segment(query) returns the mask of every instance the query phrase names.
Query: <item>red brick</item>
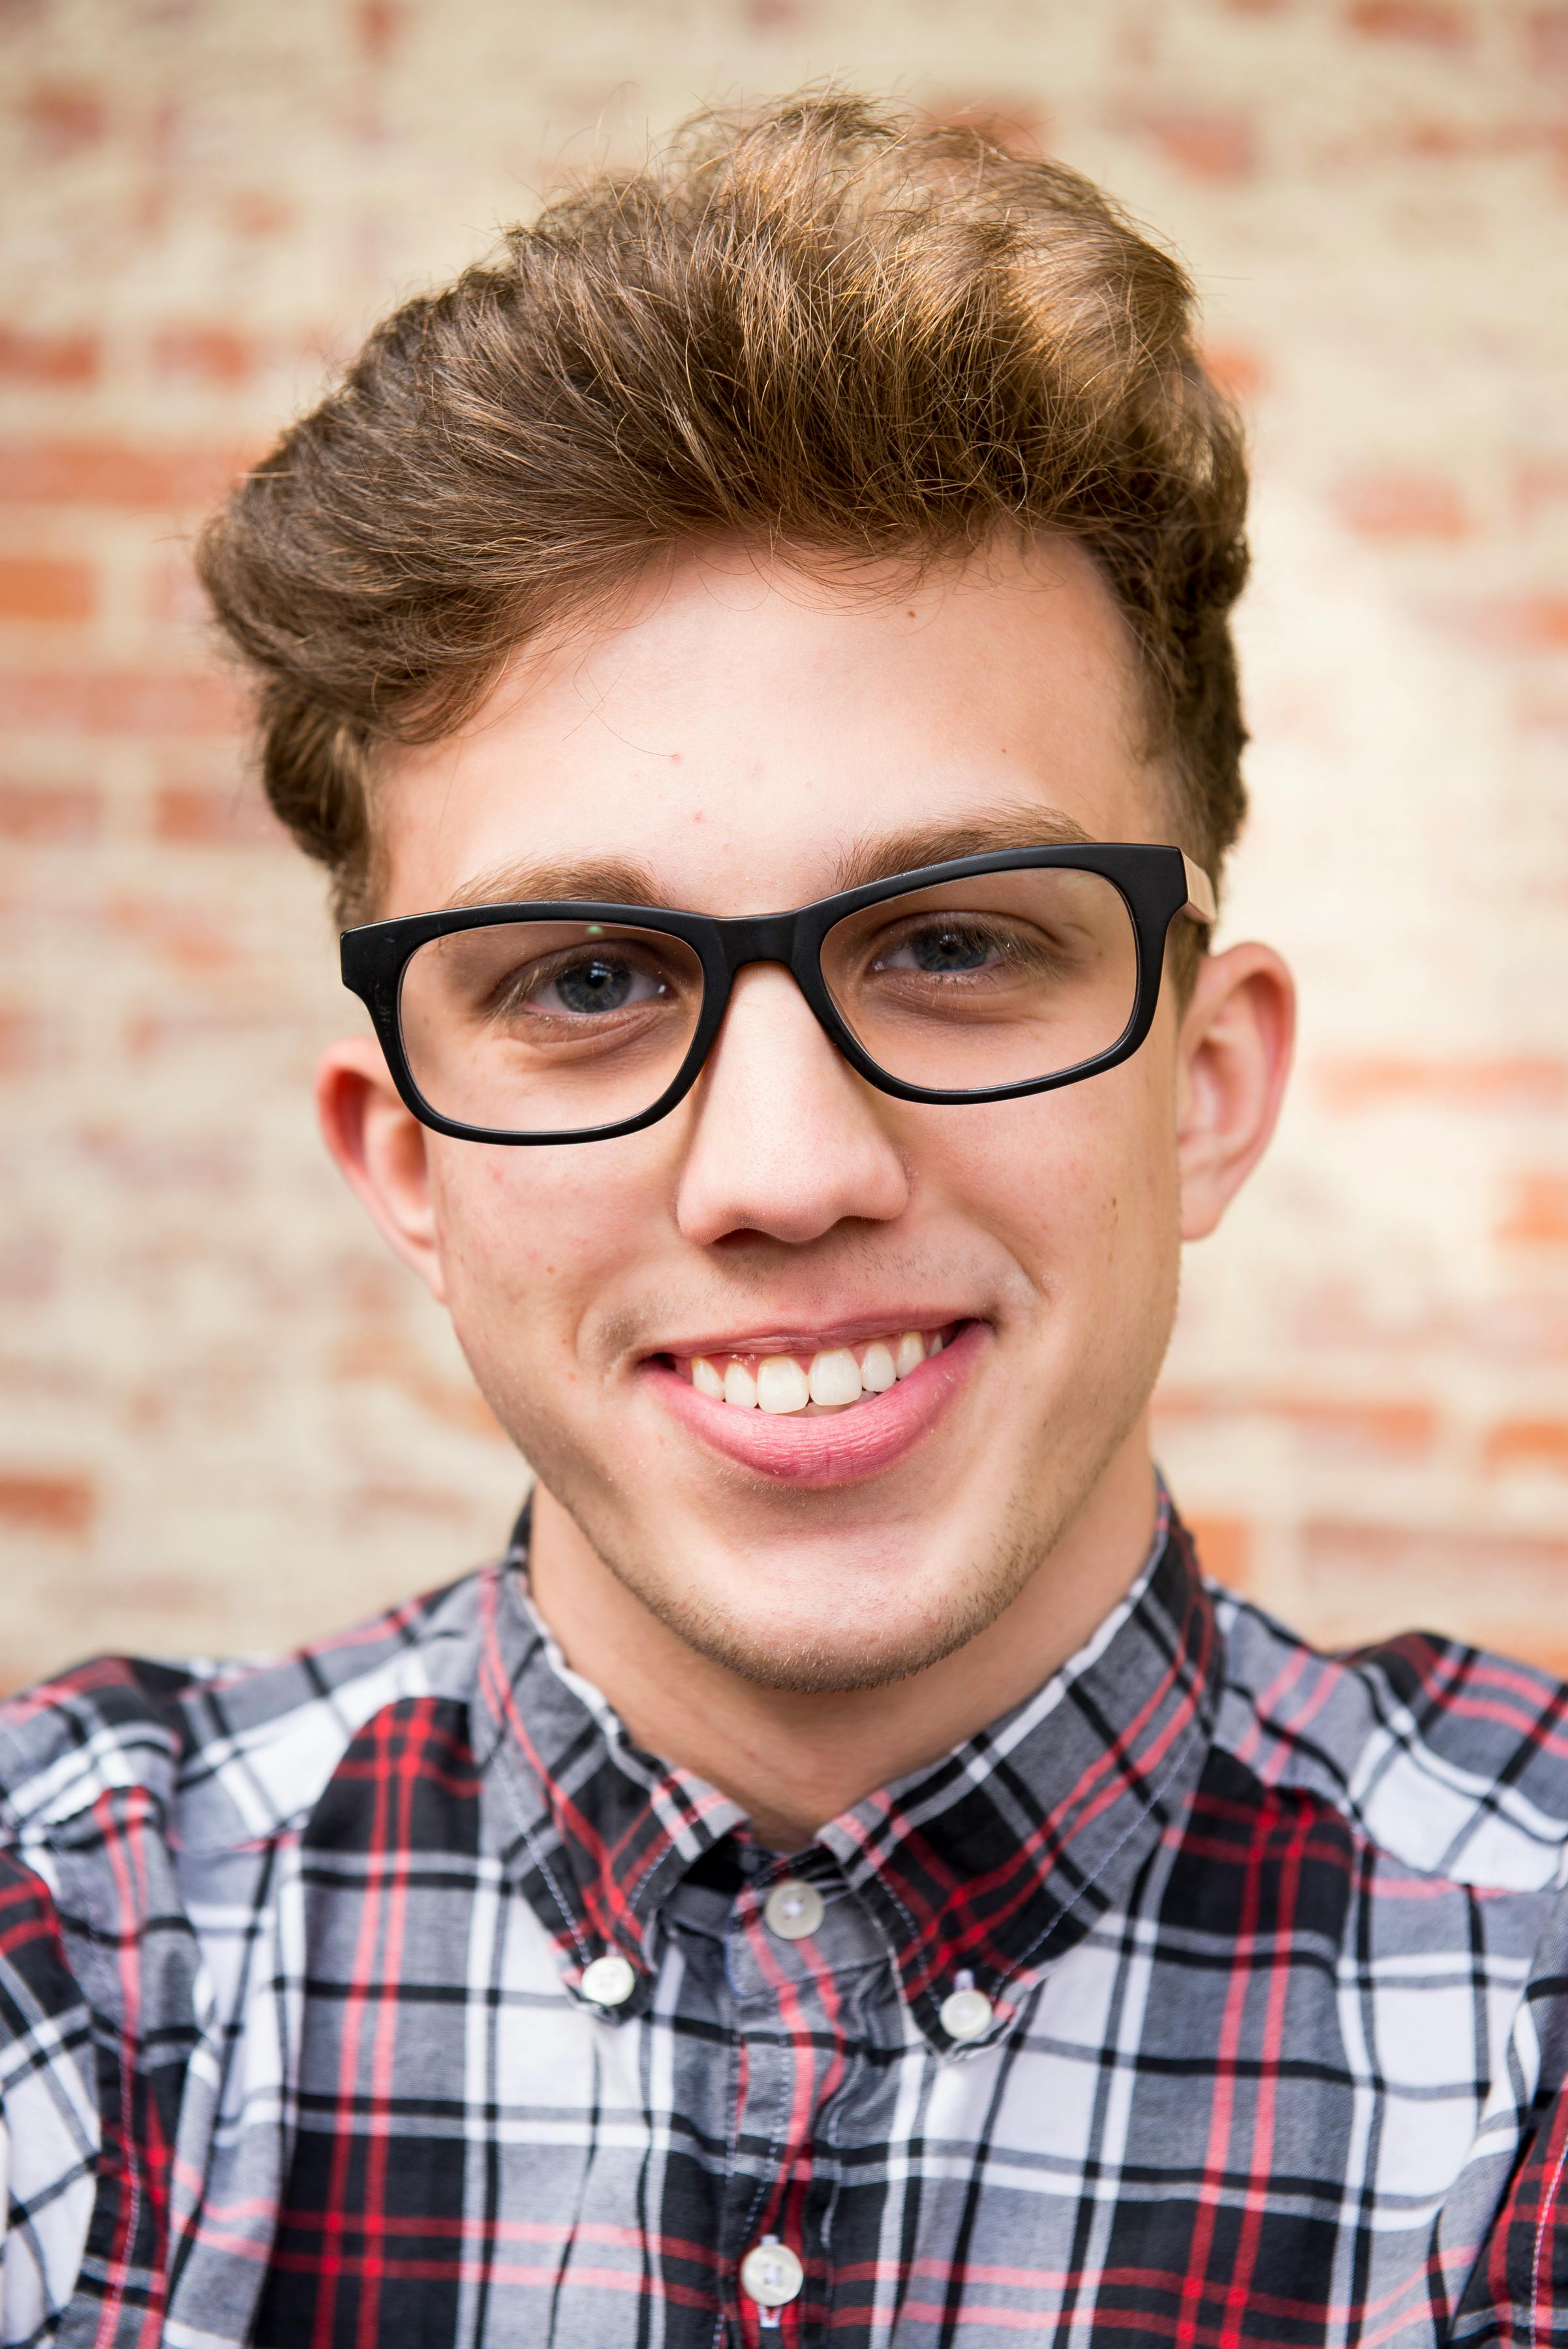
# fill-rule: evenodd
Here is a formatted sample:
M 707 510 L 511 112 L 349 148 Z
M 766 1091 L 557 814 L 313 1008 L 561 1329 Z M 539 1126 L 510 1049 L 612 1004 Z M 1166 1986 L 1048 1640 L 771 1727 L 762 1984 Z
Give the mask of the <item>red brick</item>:
M 1531 11 L 1525 25 L 1528 63 L 1532 73 L 1554 78 L 1568 77 L 1568 6 L 1545 6 Z
M 1416 1456 L 1431 1449 L 1438 1420 L 1432 1406 L 1418 1399 L 1386 1399 L 1328 1396 L 1294 1390 L 1162 1386 L 1156 1397 L 1157 1416 L 1165 1420 L 1220 1421 L 1258 1417 L 1285 1423 L 1319 1446 L 1342 1454 L 1347 1451 L 1366 1456 Z
M 257 785 L 234 780 L 225 786 L 171 784 L 158 788 L 153 800 L 152 829 L 157 838 L 177 844 L 246 848 L 260 844 L 280 846 L 286 839 Z
M 1514 654 L 1553 653 L 1568 649 L 1568 595 L 1542 594 L 1499 600 L 1478 606 L 1468 607 L 1449 616 L 1460 631 L 1488 647 Z
M 176 1192 L 213 1199 L 233 1192 L 254 1172 L 243 1141 L 210 1133 L 187 1140 L 148 1126 L 143 1119 L 130 1132 L 124 1123 L 85 1123 L 76 1128 L 74 1139 L 85 1156 L 106 1168 L 127 1196 L 142 1194 L 165 1202 Z
M 53 845 L 77 844 L 93 839 L 99 831 L 102 811 L 99 792 L 92 785 L 30 784 L 0 781 L 0 837 L 16 842 Z
M 231 388 L 253 380 L 266 363 L 265 348 L 256 338 L 230 329 L 210 326 L 192 326 L 164 330 L 154 337 L 153 355 L 157 369 L 166 377 L 188 378 L 213 388 Z
M 1244 1593 L 1251 1592 L 1254 1583 L 1252 1528 L 1238 1517 L 1201 1515 L 1184 1516 L 1194 1539 L 1199 1562 L 1203 1571 L 1230 1588 Z
M 97 336 L 85 333 L 44 335 L 0 326 L 0 382 L 50 387 L 85 385 L 99 379 L 102 353 Z
M 1469 535 L 1474 526 L 1464 502 L 1454 484 L 1437 476 L 1384 471 L 1355 476 L 1339 484 L 1333 500 L 1342 521 L 1360 536 L 1384 540 L 1452 540 Z
M 1346 12 L 1346 22 L 1353 30 L 1371 37 L 1410 41 L 1452 52 L 1469 47 L 1474 28 L 1466 11 L 1439 0 L 1354 0 Z
M 209 917 L 196 912 L 181 913 L 161 898 L 124 893 L 108 899 L 101 916 L 106 926 L 120 936 L 136 940 L 151 955 L 185 976 L 232 969 L 241 956 L 219 907 Z
M 1038 150 L 1044 145 L 1049 122 L 1044 110 L 1022 99 L 1017 94 L 980 96 L 971 93 L 960 96 L 937 96 L 923 109 L 929 120 L 939 126 L 977 130 L 1012 148 Z
M 0 1076 L 16 1075 L 30 1071 L 43 1061 L 46 1040 L 44 1021 L 37 1013 L 19 1006 L 0 1005 Z
M 1252 176 L 1257 167 L 1256 138 L 1251 122 L 1233 114 L 1182 110 L 1145 113 L 1137 123 L 1173 168 L 1195 179 L 1221 182 L 1241 181 Z
M 36 1227 L 10 1231 L 0 1241 L 0 1299 L 11 1305 L 43 1302 L 58 1291 L 61 1248 L 57 1237 L 47 1229 Z
M 80 1536 L 89 1529 L 98 1515 L 98 1496 L 91 1481 L 84 1475 L 47 1476 L 20 1473 L 0 1473 L 0 1521 L 16 1529 L 58 1536 Z
M 1568 1653 L 1568 1542 L 1521 1535 L 1320 1520 L 1304 1526 L 1299 1556 L 1303 1571 L 1301 1597 L 1317 1638 L 1331 1644 L 1388 1637 L 1403 1629 L 1423 1629 L 1462 1638 L 1560 1672 Z
M 98 142 L 104 135 L 109 117 L 102 92 L 88 84 L 49 80 L 36 85 L 22 99 L 19 113 L 39 145 L 53 156 L 66 156 Z
M 70 671 L 0 674 L 0 727 L 17 730 L 98 735 L 224 734 L 236 730 L 244 713 L 234 683 L 222 672 Z
M 44 557 L 0 556 L 0 620 L 47 621 L 78 620 L 89 616 L 96 605 L 96 584 L 91 567 L 85 563 Z
M 1205 368 L 1219 388 L 1235 400 L 1245 403 L 1257 398 L 1266 387 L 1270 374 L 1267 363 L 1256 347 L 1232 341 L 1206 342 L 1202 354 Z
M 1532 680 L 1518 692 L 1513 703 L 1512 722 L 1522 736 L 1539 735 L 1549 740 L 1562 738 L 1568 743 L 1568 695 L 1542 688 L 1537 680 Z
M 189 546 L 164 546 L 151 565 L 142 598 L 143 608 L 149 617 L 160 623 L 172 623 L 179 628 L 205 627 L 212 615 L 195 573 Z
M 330 1364 L 333 1379 L 347 1385 L 368 1381 L 389 1382 L 432 1421 L 463 1433 L 504 1440 L 493 1416 L 477 1388 L 464 1381 L 441 1377 L 410 1342 L 399 1319 L 374 1309 L 369 1319 L 359 1322 L 335 1348 Z
M 1527 1109 L 1557 1110 L 1568 1106 L 1568 1060 L 1542 1056 L 1492 1060 L 1426 1061 L 1391 1057 L 1369 1056 L 1319 1061 L 1310 1067 L 1313 1084 L 1327 1106 L 1346 1112 L 1416 1104 L 1444 1110 Z
M 340 1498 L 340 1513 L 343 1523 L 358 1527 L 379 1518 L 400 1525 L 412 1521 L 436 1525 L 462 1525 L 467 1514 L 467 1499 L 458 1492 L 439 1490 L 431 1482 L 374 1480 L 347 1488 Z
M 1568 1245 L 1568 1175 L 1552 1172 L 1522 1175 L 1516 1181 L 1511 1206 L 1499 1226 L 1498 1237 L 1514 1245 L 1558 1247 Z
M 1568 503 L 1568 456 L 1550 455 L 1536 456 L 1519 462 L 1513 475 L 1513 506 L 1518 520 L 1527 527 L 1555 509 Z
M 239 191 L 228 198 L 225 209 L 228 222 L 238 234 L 255 240 L 275 237 L 294 226 L 296 217 L 296 208 L 282 197 L 269 191 L 251 190 Z
M 252 460 L 242 451 L 186 444 L 179 447 L 136 447 L 120 443 L 47 441 L 0 446 L 0 501 L 153 511 L 203 509 L 222 494 Z
M 1514 1466 L 1544 1468 L 1568 1475 L 1568 1421 L 1547 1419 L 1513 1419 L 1502 1422 L 1490 1431 L 1485 1441 L 1482 1456 L 1486 1468 L 1495 1471 Z
M 375 66 L 384 64 L 389 57 L 403 28 L 404 9 L 395 0 L 357 0 L 352 14 L 353 32 L 356 45 L 363 56 Z

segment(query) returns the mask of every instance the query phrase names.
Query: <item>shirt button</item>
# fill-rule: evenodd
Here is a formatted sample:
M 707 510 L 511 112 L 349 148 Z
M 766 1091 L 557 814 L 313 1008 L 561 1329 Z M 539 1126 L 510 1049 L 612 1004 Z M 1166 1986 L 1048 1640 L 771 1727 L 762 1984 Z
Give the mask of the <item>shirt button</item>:
M 742 2289 L 752 2301 L 765 2308 L 778 2308 L 794 2300 L 801 2292 L 805 2279 L 803 2265 L 794 2251 L 770 2235 L 754 2245 L 741 2262 L 739 2273 Z
M 943 2002 L 940 2010 L 940 2019 L 943 2029 L 950 2039 L 961 2042 L 971 2041 L 981 2035 L 992 2023 L 993 2013 L 992 2002 L 981 1992 L 971 1985 L 954 1990 Z
M 614 2008 L 623 2004 L 635 1992 L 638 1979 L 636 1970 L 624 1955 L 611 1951 L 596 1959 L 584 1969 L 580 1982 L 581 1994 L 599 2007 Z
M 765 1899 L 763 1913 L 766 1924 L 776 1936 L 792 1941 L 815 1934 L 824 1920 L 825 1903 L 814 1885 L 800 1879 L 785 1879 L 774 1887 Z

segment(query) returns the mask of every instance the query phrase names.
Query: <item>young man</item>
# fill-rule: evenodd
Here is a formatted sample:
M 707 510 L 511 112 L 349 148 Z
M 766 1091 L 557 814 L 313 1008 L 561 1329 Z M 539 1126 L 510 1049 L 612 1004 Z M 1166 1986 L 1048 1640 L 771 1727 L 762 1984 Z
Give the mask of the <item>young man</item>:
M 450 290 L 402 310 L 213 525 L 203 567 L 223 624 L 259 671 L 268 789 L 337 887 L 345 969 L 374 1027 L 327 1053 L 319 1101 L 329 1147 L 389 1241 L 446 1304 L 483 1392 L 538 1474 L 532 1509 L 500 1567 L 276 1667 L 201 1671 L 118 1661 L 87 1666 L 6 1707 L 0 2071 L 11 2160 L 5 2342 L 703 2349 L 714 2344 L 1396 2344 L 1563 2339 L 1565 1692 L 1520 1669 L 1424 1637 L 1335 1661 L 1205 1584 L 1150 1464 L 1147 1406 L 1171 1324 L 1180 1242 L 1208 1234 L 1267 1143 L 1289 1054 L 1289 979 L 1264 947 L 1206 950 L 1215 883 L 1242 810 L 1228 613 L 1244 573 L 1235 429 L 1196 363 L 1181 273 L 1071 173 L 835 101 L 704 129 L 646 177 L 593 183 Z

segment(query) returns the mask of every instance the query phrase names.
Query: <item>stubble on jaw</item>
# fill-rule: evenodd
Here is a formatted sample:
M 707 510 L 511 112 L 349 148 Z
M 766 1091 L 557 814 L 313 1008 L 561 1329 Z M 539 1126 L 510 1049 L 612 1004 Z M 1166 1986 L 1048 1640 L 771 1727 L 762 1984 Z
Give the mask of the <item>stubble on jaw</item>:
M 1137 1379 L 1127 1382 L 1096 1450 L 1083 1454 L 1076 1474 L 1064 1481 L 1062 1444 L 1052 1446 L 1053 1463 L 1036 1461 L 1033 1479 L 1021 1481 L 982 1557 L 971 1557 L 940 1595 L 940 1605 L 895 1640 L 865 1636 L 856 1647 L 813 1634 L 764 1640 L 747 1633 L 739 1610 L 692 1596 L 649 1565 L 648 1555 L 621 1537 L 591 1466 L 570 1442 L 542 1425 L 533 1427 L 524 1448 L 544 1485 L 609 1574 L 655 1621 L 695 1655 L 757 1688 L 779 1693 L 826 1696 L 893 1687 L 942 1662 L 994 1626 L 1020 1597 L 1038 1572 L 1049 1573 L 1051 1556 L 1073 1525 L 1146 1408 L 1147 1389 Z M 805 1503 L 807 1496 L 781 1495 L 759 1484 L 776 1501 Z M 834 1603 L 831 1590 L 824 1592 L 825 1609 Z

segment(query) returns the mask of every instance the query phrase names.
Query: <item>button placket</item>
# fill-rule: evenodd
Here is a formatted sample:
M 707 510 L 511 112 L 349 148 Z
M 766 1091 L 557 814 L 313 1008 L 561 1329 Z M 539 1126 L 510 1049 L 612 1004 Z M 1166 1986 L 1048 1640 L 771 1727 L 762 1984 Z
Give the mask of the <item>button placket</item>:
M 815 1886 L 803 1878 L 787 1878 L 774 1885 L 765 1898 L 763 1913 L 765 1924 L 775 1937 L 791 1941 L 810 1937 L 819 1930 L 826 1911 L 823 1899 Z
M 732 2296 L 734 2338 L 774 2344 L 802 2320 L 806 2273 L 825 2251 L 818 2231 L 826 2201 L 822 2192 L 793 2196 L 790 2182 L 812 2168 L 824 2087 L 845 2077 L 830 2054 L 858 2009 L 858 1979 L 887 1961 L 873 1924 L 836 1878 L 814 1880 L 777 1864 L 737 1896 L 727 1940 L 726 1968 L 745 2060 L 734 2069 L 740 2101 L 733 2109 L 731 2140 L 735 2155 L 719 2245 Z M 778 2226 L 787 2208 L 791 2214 L 785 2233 L 758 2238 L 758 2223 Z M 771 2283 L 777 2297 L 753 2288 Z

